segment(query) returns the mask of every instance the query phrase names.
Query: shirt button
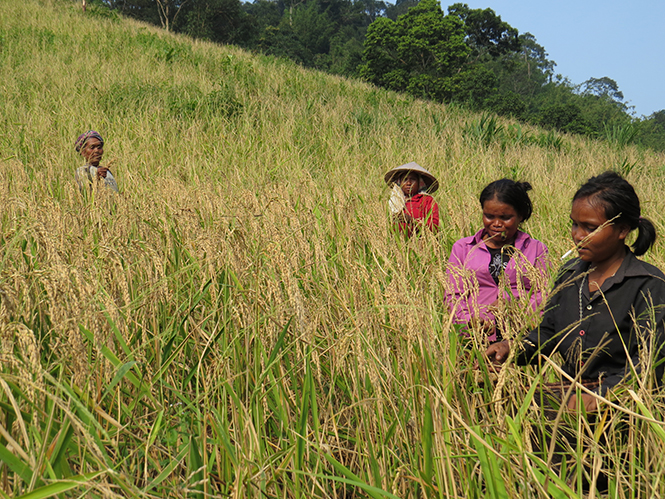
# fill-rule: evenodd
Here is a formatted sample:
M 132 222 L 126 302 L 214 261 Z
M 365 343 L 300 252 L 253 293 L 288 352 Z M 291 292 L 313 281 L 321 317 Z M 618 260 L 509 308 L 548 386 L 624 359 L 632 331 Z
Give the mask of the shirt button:
M 592 310 L 592 305 L 588 304 L 586 308 L 588 309 L 586 310 Z
M 579 334 L 580 336 L 584 336 L 585 335 L 585 331 L 584 330 L 580 330 Z

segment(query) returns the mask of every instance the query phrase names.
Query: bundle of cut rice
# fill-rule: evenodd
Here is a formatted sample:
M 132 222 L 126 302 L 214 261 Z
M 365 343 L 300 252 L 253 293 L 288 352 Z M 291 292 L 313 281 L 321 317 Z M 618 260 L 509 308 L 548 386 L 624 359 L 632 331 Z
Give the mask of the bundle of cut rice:
M 404 209 L 406 205 L 405 201 L 405 197 L 401 188 L 396 182 L 392 188 L 391 195 L 389 201 L 389 208 L 392 214 L 399 214 Z

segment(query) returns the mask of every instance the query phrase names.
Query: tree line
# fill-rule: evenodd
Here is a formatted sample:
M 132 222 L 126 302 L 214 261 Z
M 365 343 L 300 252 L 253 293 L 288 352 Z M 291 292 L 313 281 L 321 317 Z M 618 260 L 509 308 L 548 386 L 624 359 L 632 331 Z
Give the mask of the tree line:
M 98 6 L 178 32 L 220 43 L 234 44 L 253 51 L 290 59 L 304 66 L 348 77 L 360 77 L 378 86 L 442 102 L 456 102 L 474 110 L 491 112 L 555 130 L 609 140 L 621 144 L 633 142 L 665 152 L 665 109 L 646 117 L 636 118 L 614 79 L 607 77 L 592 77 L 578 86 L 554 72 L 556 65 L 531 33 L 520 34 L 491 9 L 470 9 L 466 4 L 456 3 L 443 10 L 437 0 L 398 0 L 395 4 L 374 0 L 255 0 L 251 2 L 236 0 L 95 0 Z

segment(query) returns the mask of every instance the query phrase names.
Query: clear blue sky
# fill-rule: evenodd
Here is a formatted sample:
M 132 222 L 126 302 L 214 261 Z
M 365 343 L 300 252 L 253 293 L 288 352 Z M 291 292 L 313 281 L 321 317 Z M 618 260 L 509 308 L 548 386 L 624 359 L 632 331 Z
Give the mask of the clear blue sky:
M 575 85 L 592 78 L 609 77 L 616 81 L 624 96 L 624 101 L 635 107 L 634 112 L 637 117 L 647 116 L 656 111 L 665 109 L 665 0 L 555 0 L 455 0 L 467 4 L 472 8 L 489 8 L 521 33 L 530 32 L 549 55 L 548 59 L 556 61 L 555 73 L 567 77 Z M 441 5 L 446 11 L 455 1 L 441 0 Z

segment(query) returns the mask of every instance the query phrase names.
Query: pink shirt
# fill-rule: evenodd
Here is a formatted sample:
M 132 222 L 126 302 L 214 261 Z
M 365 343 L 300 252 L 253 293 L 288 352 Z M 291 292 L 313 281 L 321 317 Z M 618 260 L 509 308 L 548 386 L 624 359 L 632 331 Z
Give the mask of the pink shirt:
M 490 274 L 489 269 L 491 255 L 482 239 L 484 232 L 483 228 L 473 236 L 460 239 L 454 243 L 448 263 L 447 270 L 448 288 L 446 292 L 446 300 L 458 323 L 468 323 L 472 317 L 493 322 L 495 316 L 486 308 L 499 298 L 499 287 Z M 542 301 L 541 289 L 532 289 L 532 283 L 528 276 L 540 275 L 544 278 L 547 272 L 547 247 L 541 242 L 532 238 L 524 232 L 518 231 L 514 245 L 517 251 L 513 254 L 504 271 L 507 280 L 505 290 L 507 294 L 509 284 L 511 295 L 506 298 L 516 298 L 529 297 L 531 306 L 534 310 Z

